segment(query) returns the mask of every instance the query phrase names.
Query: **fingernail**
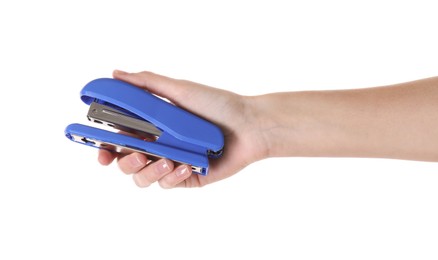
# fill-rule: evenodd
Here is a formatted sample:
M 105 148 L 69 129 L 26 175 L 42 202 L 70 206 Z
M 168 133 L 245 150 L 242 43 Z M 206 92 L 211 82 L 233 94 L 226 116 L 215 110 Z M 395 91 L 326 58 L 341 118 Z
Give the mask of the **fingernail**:
M 159 174 L 163 174 L 167 173 L 171 171 L 168 161 L 166 159 L 162 159 L 158 161 L 156 165 L 156 170 L 157 170 Z
M 136 168 L 142 167 L 146 165 L 147 162 L 144 157 L 139 155 L 140 154 L 135 154 L 131 156 L 129 156 L 129 163 L 131 167 Z
M 114 72 L 113 73 L 117 75 L 122 75 L 129 74 L 127 72 L 120 70 L 114 70 Z
M 187 175 L 189 172 L 188 166 L 183 165 L 185 166 L 180 166 L 176 171 L 175 173 L 177 177 L 180 177 L 184 175 Z

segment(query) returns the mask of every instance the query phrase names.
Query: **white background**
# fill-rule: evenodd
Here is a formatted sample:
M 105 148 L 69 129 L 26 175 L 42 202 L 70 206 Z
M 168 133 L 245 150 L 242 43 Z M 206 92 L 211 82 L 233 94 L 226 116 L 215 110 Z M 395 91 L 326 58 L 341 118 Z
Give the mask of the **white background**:
M 200 189 L 184 189 L 164 190 L 155 185 L 147 189 L 140 189 L 114 165 L 103 167 L 96 162 L 96 150 L 72 143 L 63 134 L 65 126 L 72 122 L 86 123 L 87 107 L 79 99 L 79 91 L 88 81 L 100 77 L 110 77 L 113 69 L 132 71 L 149 70 L 172 77 L 183 78 L 248 95 L 282 91 L 359 88 L 403 82 L 438 75 L 438 16 L 433 1 L 191 1 L 1 1 L 0 6 L 0 54 L 1 120 L 0 227 L 0 259 L 253 259 L 421 259 L 438 259 L 438 163 L 375 159 L 293 158 L 269 159 L 253 164 L 233 177 Z

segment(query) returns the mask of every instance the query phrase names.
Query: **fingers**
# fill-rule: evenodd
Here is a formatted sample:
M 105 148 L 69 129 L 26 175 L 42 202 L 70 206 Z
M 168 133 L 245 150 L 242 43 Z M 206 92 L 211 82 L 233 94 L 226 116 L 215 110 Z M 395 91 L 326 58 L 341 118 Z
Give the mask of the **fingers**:
M 154 182 L 158 181 L 166 175 L 172 172 L 174 168 L 173 162 L 167 159 L 161 159 L 156 162 L 152 163 L 146 167 L 142 169 L 133 175 L 133 179 L 137 186 L 142 187 L 146 187 L 150 186 Z
M 191 167 L 187 165 L 181 165 L 174 169 L 171 173 L 170 173 L 166 175 L 162 178 L 159 181 L 159 183 L 162 188 L 173 188 L 179 186 L 178 184 L 182 183 L 184 181 L 191 176 L 192 172 Z
M 185 186 L 183 185 L 178 185 L 189 177 L 192 173 L 191 167 L 187 165 L 180 165 L 176 168 L 173 162 L 167 159 L 161 159 L 152 163 L 144 154 L 138 153 L 133 153 L 122 157 L 118 161 L 118 165 L 121 171 L 127 174 L 133 174 L 133 179 L 137 186 L 142 187 L 147 187 L 156 182 L 163 188 L 172 188 L 178 186 Z
M 153 182 L 158 182 L 161 187 L 167 189 L 176 187 L 185 180 L 190 177 L 192 173 L 191 168 L 187 165 L 181 165 L 175 168 L 173 163 L 166 159 L 162 159 L 158 161 L 149 165 L 137 173 L 133 175 L 133 179 L 137 186 L 142 188 L 150 186 Z
M 150 161 L 146 156 L 146 155 L 139 153 L 132 153 L 123 157 L 119 158 L 118 163 L 118 165 L 120 169 L 123 173 L 128 174 L 136 173 L 145 167 Z

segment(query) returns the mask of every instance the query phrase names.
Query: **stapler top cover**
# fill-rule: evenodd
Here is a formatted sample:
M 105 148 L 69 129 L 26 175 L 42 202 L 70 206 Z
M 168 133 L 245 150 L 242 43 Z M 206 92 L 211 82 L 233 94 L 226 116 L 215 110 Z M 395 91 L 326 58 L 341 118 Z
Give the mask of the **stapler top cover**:
M 123 111 L 152 124 L 162 132 L 156 141 L 152 142 L 143 141 L 147 151 L 147 146 L 151 144 L 155 147 L 164 146 L 164 151 L 168 148 L 182 150 L 204 156 L 208 162 L 207 157 L 219 157 L 222 151 L 224 144 L 224 138 L 220 128 L 213 124 L 154 95 L 149 92 L 122 81 L 109 78 L 101 78 L 89 82 L 81 91 L 80 95 L 83 102 L 89 105 L 94 102 L 115 108 Z M 68 133 L 79 129 L 77 124 L 73 124 L 66 128 L 66 136 L 72 139 Z M 171 154 L 163 154 L 162 156 L 172 158 Z M 112 133 L 112 136 L 121 136 L 121 134 Z

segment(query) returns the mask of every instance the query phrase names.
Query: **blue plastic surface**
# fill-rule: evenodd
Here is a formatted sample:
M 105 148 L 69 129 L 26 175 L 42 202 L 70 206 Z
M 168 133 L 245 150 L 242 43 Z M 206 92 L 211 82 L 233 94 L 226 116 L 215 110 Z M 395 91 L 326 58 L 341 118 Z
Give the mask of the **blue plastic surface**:
M 222 131 L 213 124 L 157 97 L 146 91 L 130 84 L 119 80 L 108 78 L 102 78 L 91 81 L 81 90 L 81 98 L 86 104 L 90 104 L 94 99 L 98 99 L 113 104 L 126 110 L 152 123 L 166 134 L 189 144 L 194 144 L 207 149 L 215 151 L 222 150 L 224 141 Z
M 117 107 L 123 109 L 139 118 L 147 121 L 153 124 L 163 132 L 155 142 L 148 142 L 132 137 L 96 128 L 78 124 L 72 124 L 67 127 L 65 131 L 66 136 L 72 139 L 70 135 L 74 134 L 92 139 L 124 146 L 129 146 L 156 155 L 203 168 L 203 174 L 207 174 L 208 170 L 208 161 L 209 151 L 219 152 L 223 149 L 224 141 L 223 135 L 221 131 L 217 126 L 178 107 L 157 97 L 146 91 L 122 81 L 108 78 L 102 78 L 91 81 L 82 89 L 80 94 L 82 101 L 89 105 L 94 101 Z

